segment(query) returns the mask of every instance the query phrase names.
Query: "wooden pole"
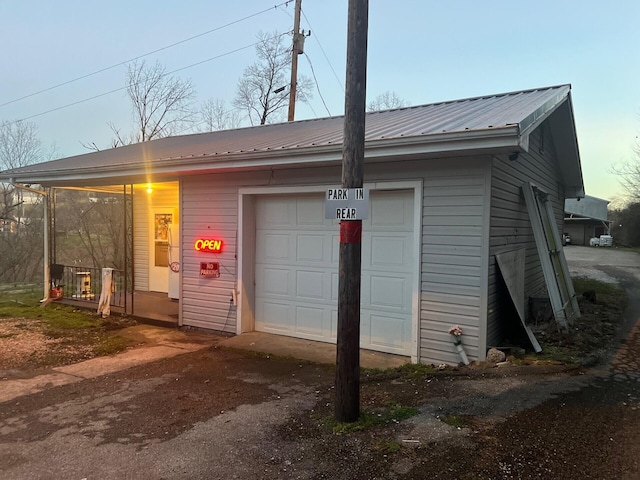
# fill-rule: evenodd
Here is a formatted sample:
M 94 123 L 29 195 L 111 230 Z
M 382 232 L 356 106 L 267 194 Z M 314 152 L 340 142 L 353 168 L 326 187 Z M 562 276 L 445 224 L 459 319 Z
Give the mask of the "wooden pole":
M 293 35 L 292 58 L 290 89 L 288 112 L 288 121 L 290 122 L 294 120 L 295 112 L 295 106 L 297 91 L 297 76 L 300 34 L 299 32 L 300 26 L 301 4 L 301 0 L 296 0 L 295 6 Z
M 359 357 L 360 325 L 361 249 L 362 223 L 359 219 L 355 221 L 341 221 L 340 226 L 340 243 L 337 342 L 336 369 L 336 392 L 335 419 L 340 422 L 355 422 L 360 416 L 360 361 Z M 367 51 L 368 11 L 368 0 L 349 0 L 348 13 L 348 31 L 344 129 L 342 184 L 342 188 L 362 188 L 363 183 Z

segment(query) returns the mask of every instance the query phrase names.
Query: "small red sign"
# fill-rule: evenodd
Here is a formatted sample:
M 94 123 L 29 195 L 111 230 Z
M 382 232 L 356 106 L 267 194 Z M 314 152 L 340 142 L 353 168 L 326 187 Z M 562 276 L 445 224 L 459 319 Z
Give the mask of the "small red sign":
M 223 242 L 221 240 L 213 239 L 197 239 L 194 244 L 194 250 L 209 253 L 220 253 L 222 249 Z
M 220 271 L 218 262 L 200 262 L 200 276 L 208 278 L 216 278 L 220 277 Z

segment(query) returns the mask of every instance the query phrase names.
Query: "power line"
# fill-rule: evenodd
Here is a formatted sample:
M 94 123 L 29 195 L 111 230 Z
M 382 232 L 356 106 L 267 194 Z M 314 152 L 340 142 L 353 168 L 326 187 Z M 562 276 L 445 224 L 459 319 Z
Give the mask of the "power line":
M 11 122 L 8 123 L 11 125 L 50 113 L 83 103 L 97 98 L 128 89 L 124 86 L 104 93 L 99 94 L 61 106 Z M 188 69 L 232 54 L 255 46 L 263 42 L 259 41 L 219 55 L 173 70 L 164 74 L 163 77 L 170 75 L 174 73 Z M 274 39 L 289 34 L 287 32 L 271 38 Z
M 286 1 L 258 12 L 207 31 L 179 41 L 152 51 L 98 70 L 93 72 L 55 85 L 32 93 L 9 101 L 4 103 L 0 104 L 0 108 L 17 102 L 46 92 L 98 74 L 159 52 L 187 42 L 220 30 L 262 14 L 285 5 L 289 4 L 291 0 Z M 55 109 L 49 111 L 55 111 Z
M 317 78 L 311 61 L 309 56 L 304 51 L 304 55 L 307 59 L 311 68 L 312 74 L 320 97 L 324 106 L 328 113 L 330 117 L 332 115 L 331 114 L 328 108 L 320 90 Z
M 330 67 L 330 68 L 334 75 L 343 93 L 345 93 L 343 82 L 339 78 L 336 73 L 324 49 L 316 32 L 313 36 L 317 42 L 326 60 Z M 301 14 L 304 16 L 305 20 L 309 25 L 309 29 L 313 29 L 303 9 Z

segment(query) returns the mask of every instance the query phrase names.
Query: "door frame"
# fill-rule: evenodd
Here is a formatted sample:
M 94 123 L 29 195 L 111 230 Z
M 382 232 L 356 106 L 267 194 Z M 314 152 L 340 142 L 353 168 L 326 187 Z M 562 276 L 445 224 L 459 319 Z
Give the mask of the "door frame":
M 236 291 L 238 295 L 236 333 L 239 334 L 253 331 L 255 327 L 255 252 L 256 248 L 255 221 L 255 203 L 261 196 L 274 195 L 291 195 L 307 193 L 324 193 L 330 188 L 335 188 L 336 184 L 321 184 L 323 185 L 301 186 L 247 187 L 238 189 L 238 239 L 237 246 L 238 266 Z M 418 264 L 414 270 L 411 315 L 412 320 L 411 361 L 415 363 L 419 363 L 420 295 L 422 227 L 423 184 L 421 179 L 414 180 L 379 182 L 365 182 L 363 187 L 371 191 L 382 190 L 413 190 L 414 206 L 413 258 L 418 259 Z

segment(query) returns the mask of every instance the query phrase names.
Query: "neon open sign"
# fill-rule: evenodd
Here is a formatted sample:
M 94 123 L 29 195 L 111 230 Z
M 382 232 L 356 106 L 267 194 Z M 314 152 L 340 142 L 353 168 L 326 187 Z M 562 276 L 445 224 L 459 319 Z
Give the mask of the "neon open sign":
M 194 250 L 209 253 L 220 253 L 222 249 L 223 242 L 221 240 L 209 239 L 197 239 L 194 244 Z

